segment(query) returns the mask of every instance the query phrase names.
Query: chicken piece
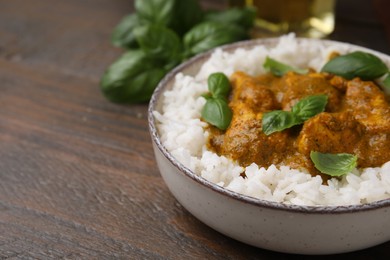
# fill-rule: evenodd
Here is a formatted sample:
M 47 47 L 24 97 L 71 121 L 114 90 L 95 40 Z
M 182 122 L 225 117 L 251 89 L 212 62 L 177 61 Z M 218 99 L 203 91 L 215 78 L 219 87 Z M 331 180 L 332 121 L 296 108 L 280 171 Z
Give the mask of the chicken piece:
M 365 126 L 367 131 L 371 133 L 390 133 L 390 105 L 386 99 L 386 96 L 376 84 L 370 81 L 363 81 L 357 78 L 348 82 L 346 91 L 344 109 L 351 112 L 358 121 Z
M 262 115 L 261 113 L 255 114 L 243 110 L 241 115 L 233 116 L 231 124 L 225 133 L 221 153 L 233 159 L 238 161 L 240 165 L 247 166 L 254 162 L 261 166 L 267 166 L 281 162 L 287 149 L 289 140 L 288 131 L 280 132 L 267 136 L 262 131 L 261 119 Z
M 310 158 L 310 151 L 316 151 L 326 153 L 350 153 L 358 156 L 358 167 L 377 167 L 390 160 L 390 106 L 386 96 L 375 83 L 362 81 L 358 78 L 351 81 L 332 75 L 312 72 L 306 75 L 300 75 L 293 72 L 288 73 L 282 77 L 276 77 L 271 74 L 267 74 L 256 77 L 252 77 L 242 72 L 236 72 L 232 77 L 232 91 L 229 104 L 233 112 L 233 116 L 230 126 L 225 132 L 211 127 L 210 132 L 209 146 L 220 155 L 224 155 L 236 161 L 242 166 L 247 166 L 253 163 L 266 167 L 272 164 L 288 165 L 293 168 L 307 170 L 313 175 L 319 175 L 326 181 L 330 176 L 322 174 L 316 169 Z M 279 109 L 288 110 L 300 100 L 305 97 L 320 94 L 326 94 L 328 98 L 327 110 L 309 119 L 301 126 L 296 126 L 267 136 L 262 131 L 262 117 L 265 112 Z
M 347 87 L 348 80 L 342 77 L 334 75 L 329 80 L 330 84 L 339 90 L 343 92 L 345 92 Z
M 371 167 L 380 166 L 389 161 L 390 161 L 390 132 L 376 133 L 372 133 L 368 132 L 364 137 L 361 142 L 357 144 L 357 148 L 355 149 L 355 153 L 358 157 L 358 167 Z
M 309 156 L 311 151 L 316 151 L 324 153 L 350 153 L 354 155 L 357 143 L 359 143 L 364 133 L 364 128 L 349 112 L 331 113 L 323 112 L 311 118 L 305 122 L 297 140 L 297 145 L 298 151 L 306 156 Z
M 280 91 L 284 92 L 283 97 L 281 101 L 283 110 L 289 111 L 298 101 L 305 97 L 313 95 L 324 94 L 328 95 L 328 102 L 326 107 L 326 111 L 334 112 L 339 110 L 341 103 L 341 92 L 335 88 L 326 80 L 325 75 L 318 73 L 311 73 L 307 75 L 302 75 L 291 72 L 289 72 L 282 78 Z
M 272 81 L 275 77 L 254 78 L 242 72 L 236 72 L 231 78 L 233 88 L 231 98 L 229 105 L 233 112 L 233 117 L 230 125 L 224 134 L 223 138 L 215 136 L 210 142 L 216 149 L 219 153 L 239 162 L 241 165 L 246 166 L 254 162 L 264 166 L 279 162 L 283 156 L 281 156 L 286 149 L 286 143 L 288 139 L 287 133 L 277 133 L 267 137 L 262 131 L 262 111 L 276 110 L 279 106 L 275 99 L 273 92 L 267 87 L 263 85 L 264 81 Z
M 233 92 L 231 106 L 234 109 L 235 104 L 238 103 L 244 104 L 251 110 L 256 113 L 261 112 L 277 109 L 279 107 L 274 96 L 274 94 L 269 88 L 265 86 L 257 79 L 246 74 L 242 72 L 237 72 L 232 75 L 231 79 L 233 88 Z
M 390 105 L 387 100 L 385 95 L 377 85 L 370 81 L 363 81 L 357 78 L 348 82 L 346 91 L 344 109 L 351 112 L 358 122 L 359 121 L 365 128 L 365 135 L 355 151 L 359 158 L 358 163 L 360 167 L 367 167 L 380 166 L 384 163 L 390 160 Z

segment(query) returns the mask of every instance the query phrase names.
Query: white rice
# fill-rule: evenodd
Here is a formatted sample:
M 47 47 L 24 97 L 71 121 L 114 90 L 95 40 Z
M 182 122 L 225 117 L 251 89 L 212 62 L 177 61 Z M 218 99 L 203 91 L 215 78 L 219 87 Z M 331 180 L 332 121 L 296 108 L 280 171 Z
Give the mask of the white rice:
M 330 53 L 336 50 L 332 47 L 302 43 L 299 47 L 294 35 L 287 35 L 280 38 L 278 46 L 271 48 L 258 46 L 250 50 L 239 49 L 230 54 L 217 49 L 203 66 L 195 77 L 181 74 L 177 74 L 173 89 L 164 93 L 162 112 L 154 112 L 162 143 L 173 156 L 185 166 L 200 176 L 227 189 L 256 198 L 289 204 L 314 206 L 319 205 L 345 205 L 362 204 L 390 198 L 390 162 L 385 163 L 382 167 L 361 169 L 356 169 L 341 179 L 331 178 L 324 186 L 319 176 L 313 177 L 308 173 L 299 171 L 286 166 L 277 167 L 273 164 L 267 169 L 253 164 L 244 168 L 224 157 L 207 150 L 206 145 L 208 134 L 205 130 L 206 124 L 200 120 L 200 112 L 206 100 L 200 95 L 207 92 L 207 76 L 214 72 L 223 72 L 229 77 L 233 72 L 240 70 L 252 75 L 264 73 L 262 65 L 267 55 L 287 64 L 300 67 L 309 67 L 320 70 Z M 348 49 L 343 47 L 336 49 L 340 53 L 346 53 Z M 246 178 L 240 176 L 241 172 L 245 172 Z

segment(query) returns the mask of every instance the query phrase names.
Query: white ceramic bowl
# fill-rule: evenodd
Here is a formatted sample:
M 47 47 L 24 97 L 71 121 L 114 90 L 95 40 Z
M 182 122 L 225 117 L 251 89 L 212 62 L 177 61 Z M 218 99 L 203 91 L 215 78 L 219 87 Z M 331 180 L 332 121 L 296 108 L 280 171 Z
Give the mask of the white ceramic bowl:
M 152 112 L 156 110 L 161 111 L 163 92 L 172 88 L 176 73 L 182 72 L 187 75 L 194 75 L 198 72 L 200 67 L 211 55 L 211 51 L 204 54 L 199 55 L 182 64 L 169 73 L 160 83 L 154 93 L 149 106 L 149 126 L 155 154 L 160 172 L 170 191 L 181 204 L 198 219 L 214 229 L 230 237 L 248 244 L 262 248 L 281 252 L 303 254 L 331 254 L 349 252 L 370 247 L 390 240 L 390 199 L 364 205 L 348 206 L 322 206 L 318 207 L 289 205 L 257 199 L 230 191 L 206 180 L 198 176 L 179 162 L 169 153 L 160 140 L 159 135 Z M 277 43 L 278 39 L 260 39 L 223 46 L 223 51 L 232 51 L 237 48 L 251 48 L 256 45 L 262 44 L 268 46 L 273 46 Z M 368 50 L 361 47 L 344 43 L 323 40 L 323 44 L 346 46 L 352 50 Z M 390 65 L 390 57 L 380 53 L 375 54 Z M 301 41 L 319 41 L 312 39 L 297 39 Z

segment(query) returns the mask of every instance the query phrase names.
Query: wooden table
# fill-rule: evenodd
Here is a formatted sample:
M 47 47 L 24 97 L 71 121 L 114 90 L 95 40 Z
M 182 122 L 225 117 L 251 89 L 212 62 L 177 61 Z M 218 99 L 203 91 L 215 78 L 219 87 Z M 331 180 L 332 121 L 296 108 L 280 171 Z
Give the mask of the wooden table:
M 103 259 L 112 258 L 135 259 L 308 259 L 309 257 L 289 255 L 267 251 L 246 245 L 222 235 L 203 224 L 187 212 L 170 194 L 157 169 L 147 125 L 147 104 L 125 106 L 113 104 L 102 97 L 98 86 L 101 75 L 107 66 L 119 56 L 122 51 L 111 46 L 109 40 L 113 28 L 122 17 L 133 11 L 133 1 L 123 0 L 70 0 L 64 1 L 42 0 L 29 1 L 19 0 L 0 0 L 0 259 L 16 258 L 29 259 L 65 258 L 70 259 Z M 344 5 L 335 33 L 329 38 L 360 44 L 390 54 L 384 28 L 372 13 L 368 20 L 355 20 L 346 14 Z M 360 259 L 377 259 L 390 255 L 390 242 L 369 249 L 337 257 Z M 224 7 L 224 1 L 201 1 L 204 6 Z

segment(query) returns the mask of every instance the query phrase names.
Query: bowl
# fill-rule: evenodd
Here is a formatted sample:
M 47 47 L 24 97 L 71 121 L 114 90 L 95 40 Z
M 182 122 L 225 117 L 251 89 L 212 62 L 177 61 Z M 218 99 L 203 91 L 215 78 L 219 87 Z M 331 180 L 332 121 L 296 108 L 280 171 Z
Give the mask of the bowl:
M 263 200 L 240 194 L 224 188 L 199 176 L 183 165 L 172 155 L 162 143 L 152 111 L 161 111 L 163 93 L 172 88 L 176 73 L 183 73 L 189 75 L 195 75 L 205 61 L 209 59 L 214 50 L 210 51 L 196 56 L 172 70 L 159 84 L 151 99 L 148 112 L 149 126 L 155 157 L 162 176 L 170 191 L 183 207 L 187 209 L 192 215 L 207 225 L 225 235 L 242 242 L 258 247 L 279 252 L 298 254 L 331 254 L 349 252 L 366 248 L 386 242 L 390 240 L 390 198 L 366 204 L 341 206 L 307 206 L 291 205 Z M 276 38 L 270 38 L 245 41 L 220 47 L 223 51 L 231 52 L 238 48 L 249 49 L 259 45 L 274 46 L 280 41 Z M 298 43 L 321 43 L 325 45 L 346 48 L 351 51 L 356 50 L 368 51 L 368 49 L 350 44 L 326 40 L 298 38 Z M 373 52 L 388 64 L 390 64 L 390 57 L 381 53 Z

